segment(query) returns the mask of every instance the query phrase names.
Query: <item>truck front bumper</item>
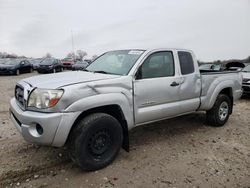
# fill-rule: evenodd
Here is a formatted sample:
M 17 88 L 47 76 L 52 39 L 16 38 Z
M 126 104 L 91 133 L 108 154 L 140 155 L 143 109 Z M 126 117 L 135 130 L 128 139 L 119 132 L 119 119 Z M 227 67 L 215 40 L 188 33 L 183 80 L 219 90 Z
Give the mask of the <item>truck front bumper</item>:
M 45 113 L 29 111 L 24 111 L 17 105 L 15 97 L 10 100 L 10 116 L 13 123 L 18 130 L 22 135 L 24 139 L 28 142 L 33 143 L 44 145 L 50 145 L 60 147 L 64 145 L 66 141 L 71 128 L 73 124 L 79 113 L 75 112 L 67 113 Z

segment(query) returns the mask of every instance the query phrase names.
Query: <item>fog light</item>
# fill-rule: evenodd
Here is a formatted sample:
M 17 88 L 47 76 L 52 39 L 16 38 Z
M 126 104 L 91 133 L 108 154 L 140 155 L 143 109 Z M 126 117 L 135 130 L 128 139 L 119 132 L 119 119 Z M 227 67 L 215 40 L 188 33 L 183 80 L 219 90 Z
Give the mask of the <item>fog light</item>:
M 43 133 L 43 129 L 41 125 L 37 124 L 36 125 L 36 129 L 38 133 L 38 134 L 42 135 Z

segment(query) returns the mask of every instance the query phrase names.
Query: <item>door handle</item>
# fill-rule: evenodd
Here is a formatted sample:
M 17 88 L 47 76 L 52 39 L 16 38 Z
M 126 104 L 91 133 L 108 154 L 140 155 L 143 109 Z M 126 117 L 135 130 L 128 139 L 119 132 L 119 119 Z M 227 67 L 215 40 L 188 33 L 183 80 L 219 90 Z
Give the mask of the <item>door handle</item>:
M 170 86 L 175 87 L 179 85 L 180 85 L 180 84 L 174 81 L 174 82 L 171 83 Z

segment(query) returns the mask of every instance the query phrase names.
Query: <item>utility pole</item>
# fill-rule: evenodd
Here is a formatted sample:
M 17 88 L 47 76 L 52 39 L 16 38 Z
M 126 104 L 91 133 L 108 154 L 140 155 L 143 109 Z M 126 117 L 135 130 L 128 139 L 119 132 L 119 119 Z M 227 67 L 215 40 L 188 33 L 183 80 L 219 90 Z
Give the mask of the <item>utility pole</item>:
M 75 62 L 75 51 L 74 44 L 73 31 L 71 29 L 71 34 L 72 46 L 73 58 Z

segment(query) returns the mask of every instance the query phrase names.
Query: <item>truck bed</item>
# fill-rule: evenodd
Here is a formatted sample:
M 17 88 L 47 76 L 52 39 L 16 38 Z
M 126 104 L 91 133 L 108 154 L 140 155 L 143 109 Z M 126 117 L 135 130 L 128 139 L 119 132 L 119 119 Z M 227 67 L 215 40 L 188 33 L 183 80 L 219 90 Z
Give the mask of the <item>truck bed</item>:
M 200 70 L 200 73 L 203 74 L 218 74 L 233 73 L 237 73 L 241 71 L 229 70 Z
M 232 87 L 232 91 L 236 92 L 232 93 L 235 99 L 237 99 L 240 97 L 238 93 L 240 93 L 239 90 L 241 90 L 242 76 L 241 72 L 239 71 L 234 71 L 226 70 L 224 71 L 200 71 L 201 75 L 201 81 L 202 85 L 201 94 L 201 104 L 200 109 L 202 110 L 206 110 L 210 108 L 212 103 L 211 99 L 214 99 L 213 95 L 218 95 L 217 91 L 216 91 L 219 86 L 226 83 Z

